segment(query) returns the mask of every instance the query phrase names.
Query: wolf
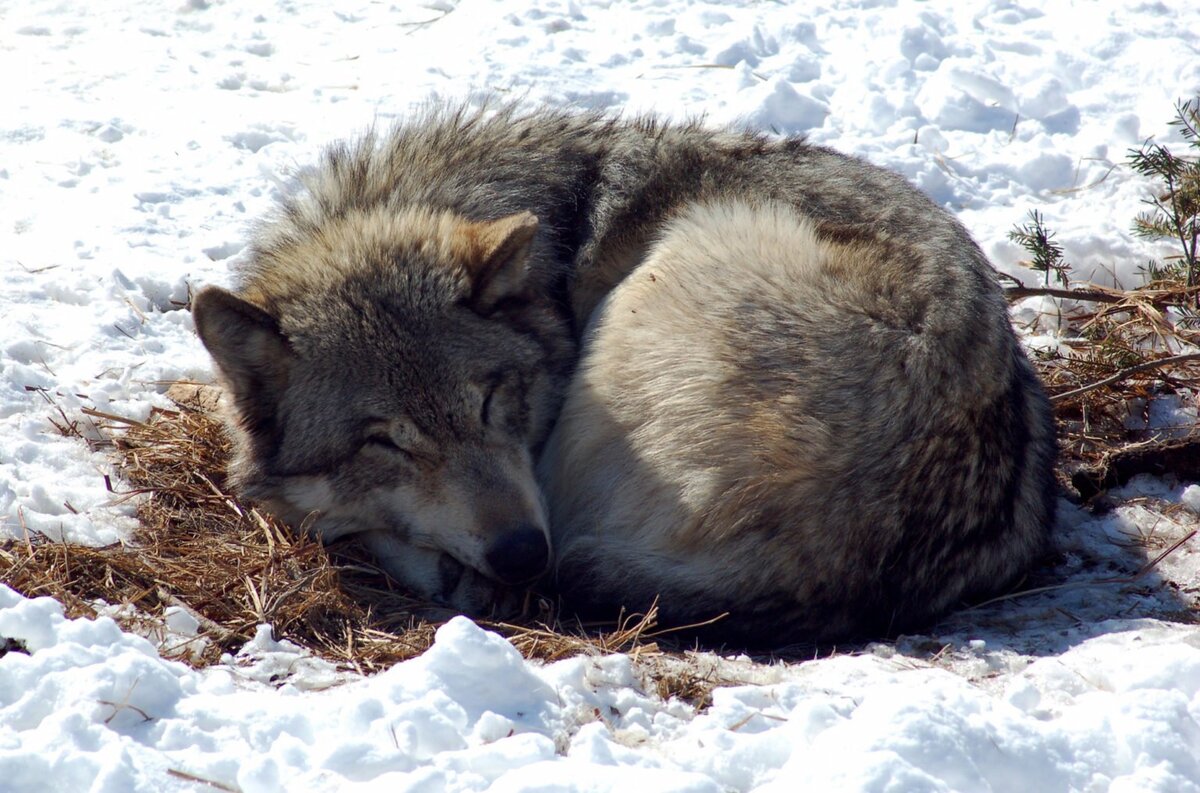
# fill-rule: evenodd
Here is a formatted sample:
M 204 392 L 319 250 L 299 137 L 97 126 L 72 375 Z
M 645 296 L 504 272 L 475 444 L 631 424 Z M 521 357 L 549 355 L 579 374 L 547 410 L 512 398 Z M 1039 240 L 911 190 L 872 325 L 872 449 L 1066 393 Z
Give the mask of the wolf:
M 1039 558 L 1054 519 L 1054 429 L 1048 401 L 1012 330 L 994 271 L 962 225 L 896 174 L 797 138 L 773 138 L 759 132 L 556 109 L 433 107 L 387 132 L 332 146 L 257 230 L 235 290 L 206 286 L 192 299 L 195 324 L 229 398 L 230 480 L 237 492 L 323 540 L 357 533 L 398 580 L 420 594 L 474 614 L 512 607 L 513 588 L 533 582 L 584 615 L 657 609 L 669 625 L 709 624 L 707 637 L 752 646 L 891 635 L 925 625 L 958 605 L 1007 588 Z

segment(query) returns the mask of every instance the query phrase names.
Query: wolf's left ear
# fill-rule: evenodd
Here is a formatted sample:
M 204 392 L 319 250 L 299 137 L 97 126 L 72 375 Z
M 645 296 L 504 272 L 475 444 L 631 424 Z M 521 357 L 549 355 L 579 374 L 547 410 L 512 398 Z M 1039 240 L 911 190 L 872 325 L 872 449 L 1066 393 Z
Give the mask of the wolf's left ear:
M 474 254 L 467 266 L 473 282 L 472 303 L 479 310 L 486 313 L 504 298 L 520 293 L 525 287 L 528 274 L 528 254 L 539 224 L 537 217 L 530 212 L 524 211 L 495 220 L 472 224 Z
M 202 342 L 211 354 L 233 400 L 240 422 L 251 433 L 269 430 L 274 424 L 276 408 L 287 385 L 289 365 L 293 357 L 290 345 L 281 332 L 275 318 L 257 306 L 223 289 L 213 286 L 207 286 L 194 295 L 192 301 L 193 320 Z

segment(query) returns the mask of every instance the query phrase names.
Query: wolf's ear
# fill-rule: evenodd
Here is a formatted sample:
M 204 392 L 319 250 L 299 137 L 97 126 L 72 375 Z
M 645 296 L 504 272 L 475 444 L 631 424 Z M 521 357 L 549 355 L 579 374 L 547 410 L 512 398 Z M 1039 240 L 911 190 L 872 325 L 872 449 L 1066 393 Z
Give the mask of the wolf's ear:
M 495 220 L 472 224 L 473 254 L 468 264 L 468 270 L 473 282 L 472 301 L 476 308 L 485 313 L 505 298 L 523 291 L 528 273 L 528 258 L 530 247 L 539 225 L 537 217 L 528 210 Z
M 208 285 L 192 297 L 193 320 L 202 342 L 212 356 L 228 387 L 239 417 L 249 431 L 262 429 L 273 420 L 276 406 L 286 385 L 292 353 L 290 345 L 281 332 L 275 319 L 265 311 L 221 288 Z

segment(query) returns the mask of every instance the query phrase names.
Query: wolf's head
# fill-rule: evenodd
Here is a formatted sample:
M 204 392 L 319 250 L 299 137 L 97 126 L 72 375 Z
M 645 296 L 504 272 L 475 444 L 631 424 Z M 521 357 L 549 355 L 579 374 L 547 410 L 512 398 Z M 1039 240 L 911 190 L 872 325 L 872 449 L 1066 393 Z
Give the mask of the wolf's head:
M 525 582 L 544 572 L 550 553 L 546 520 L 531 462 L 553 423 L 573 358 L 573 344 L 566 315 L 537 294 L 529 264 L 538 222 L 530 212 L 477 223 L 445 211 L 381 209 L 352 210 L 260 243 L 239 295 L 211 286 L 195 294 L 192 310 L 199 335 L 214 359 L 229 399 L 236 452 L 229 471 L 236 490 L 325 540 L 360 531 L 384 530 L 407 544 L 447 553 L 463 564 L 506 584 Z

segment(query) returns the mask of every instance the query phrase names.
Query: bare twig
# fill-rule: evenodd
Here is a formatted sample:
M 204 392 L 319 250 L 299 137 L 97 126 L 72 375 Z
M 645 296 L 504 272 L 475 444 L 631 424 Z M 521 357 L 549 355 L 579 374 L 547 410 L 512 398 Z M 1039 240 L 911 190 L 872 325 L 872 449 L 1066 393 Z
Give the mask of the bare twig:
M 1144 565 L 1131 576 L 1105 578 L 1086 581 L 1070 581 L 1061 584 L 1037 587 L 1001 595 L 971 606 L 967 610 L 976 610 L 997 603 L 1042 593 L 1074 589 L 1096 585 L 1130 584 L 1135 582 L 1151 571 L 1164 559 L 1198 534 L 1200 530 L 1193 530 Z
M 146 427 L 145 423 L 132 418 L 109 413 L 88 407 L 84 407 L 79 410 L 83 414 L 94 418 L 98 418 L 126 426 L 137 426 Z
M 1131 576 L 1122 578 L 1104 579 L 1103 583 L 1132 583 L 1147 574 L 1152 570 L 1164 559 L 1198 534 L 1200 530 L 1194 530 L 1178 540 L 1147 563 L 1135 573 Z
M 1200 360 L 1200 353 L 1190 353 L 1147 361 L 1123 369 L 1106 378 L 1072 390 L 1050 396 L 1050 402 L 1057 403 L 1065 401 L 1118 382 L 1138 373 L 1195 360 Z
M 231 793 L 241 793 L 241 788 L 236 786 L 205 778 L 192 773 L 177 769 L 171 768 L 167 768 L 167 774 L 186 781 L 207 785 L 217 789 Z
M 1115 303 L 1120 303 L 1129 299 L 1129 295 L 1123 292 L 1103 290 L 1098 288 L 1086 289 L 1075 289 L 1048 287 L 1032 287 L 1020 285 L 1004 288 L 1005 297 L 1010 301 L 1036 296 L 1047 296 L 1094 302 Z

